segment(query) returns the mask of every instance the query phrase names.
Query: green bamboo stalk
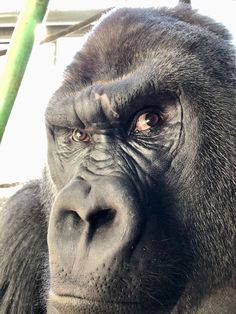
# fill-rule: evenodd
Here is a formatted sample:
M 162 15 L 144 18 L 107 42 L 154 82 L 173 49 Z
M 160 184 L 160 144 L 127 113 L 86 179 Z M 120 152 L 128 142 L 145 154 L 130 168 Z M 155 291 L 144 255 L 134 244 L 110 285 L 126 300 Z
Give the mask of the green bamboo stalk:
M 12 36 L 11 43 L 6 56 L 6 62 L 0 82 L 0 142 L 1 142 L 5 129 L 8 120 L 24 74 L 32 49 L 34 42 L 34 32 L 37 25 L 42 22 L 46 11 L 49 0 L 26 0 L 26 5 L 19 17 L 14 31 Z

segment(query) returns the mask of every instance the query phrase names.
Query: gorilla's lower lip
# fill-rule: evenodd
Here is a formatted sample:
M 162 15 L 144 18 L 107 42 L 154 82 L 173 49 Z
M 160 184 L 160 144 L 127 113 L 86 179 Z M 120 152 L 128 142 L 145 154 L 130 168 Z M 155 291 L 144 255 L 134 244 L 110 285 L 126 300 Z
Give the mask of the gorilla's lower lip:
M 143 302 L 133 301 L 125 301 L 119 300 L 121 301 L 115 300 L 107 300 L 87 298 L 79 296 L 67 294 L 62 295 L 53 293 L 50 292 L 49 296 L 49 300 L 53 302 L 66 303 L 75 303 L 86 302 L 96 304 L 104 304 L 131 305 L 141 305 L 142 303 Z
M 56 313 L 60 314 L 69 313 L 73 314 L 82 313 L 101 313 L 105 314 L 112 313 L 144 313 L 149 312 L 141 309 L 149 307 L 151 304 L 146 305 L 142 303 L 138 302 L 127 301 L 109 300 L 86 298 L 72 295 L 58 295 L 50 293 L 48 302 L 47 311 L 49 313 Z
M 111 300 L 93 300 L 75 297 L 73 296 L 57 296 L 59 295 L 49 298 L 47 306 L 47 313 L 54 314 L 54 313 L 61 314 L 69 313 L 72 314 L 76 314 L 80 313 L 87 314 L 111 314 L 115 313 L 136 314 L 142 314 L 146 313 L 151 314 L 167 314 L 171 312 L 171 308 L 163 308 L 160 304 L 156 303 L 148 302 L 130 302 L 119 300 L 115 300 L 115 302 Z
M 173 306 L 164 308 L 162 304 L 156 300 L 152 300 L 146 301 L 142 300 L 129 300 L 124 298 L 116 299 L 114 297 L 109 299 L 109 294 L 106 299 L 93 297 L 90 295 L 87 299 L 87 296 L 77 296 L 70 294 L 57 294 L 50 292 L 48 301 L 47 306 L 47 313 L 54 314 L 52 313 L 62 314 L 66 313 L 75 314 L 81 313 L 86 314 L 111 314 L 115 313 L 136 314 L 142 314 L 146 313 L 151 314 L 166 314 L 171 313 Z

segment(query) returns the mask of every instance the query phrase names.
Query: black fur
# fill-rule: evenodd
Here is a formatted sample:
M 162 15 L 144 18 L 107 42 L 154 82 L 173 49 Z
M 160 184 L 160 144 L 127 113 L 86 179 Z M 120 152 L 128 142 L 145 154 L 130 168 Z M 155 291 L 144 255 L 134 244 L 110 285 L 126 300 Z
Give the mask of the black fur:
M 48 253 L 46 240 L 47 232 L 47 223 L 42 208 L 39 197 L 41 190 L 41 184 L 39 180 L 28 184 L 12 197 L 1 211 L 0 230 L 0 259 L 1 263 L 0 272 L 0 280 L 1 284 L 0 297 L 0 313 L 39 313 L 41 308 L 45 308 L 45 300 L 41 300 L 42 286 L 42 276 L 45 265 L 45 258 Z
M 65 79 L 61 88 L 53 95 L 46 113 L 49 143 L 49 165 L 44 172 L 42 180 L 31 182 L 10 199 L 1 212 L 0 231 L 0 313 L 45 313 L 49 289 L 48 313 L 163 313 L 234 314 L 236 306 L 236 223 L 235 200 L 235 57 L 228 31 L 221 25 L 206 17 L 200 16 L 188 6 L 181 5 L 173 9 L 125 9 L 115 10 L 105 16 L 90 34 L 84 46 L 65 71 Z M 73 229 L 78 222 L 78 242 L 84 235 L 86 216 L 78 209 L 79 220 L 69 220 L 77 207 L 87 208 L 89 196 L 99 209 L 100 199 L 106 195 L 105 210 L 112 201 L 117 214 L 132 211 L 133 220 L 127 215 L 127 230 L 141 218 L 141 223 L 134 226 L 135 240 L 131 236 L 120 253 L 114 253 L 110 262 L 105 244 L 119 229 L 119 222 L 114 223 L 112 234 L 95 215 L 91 216 L 96 225 L 88 240 L 91 251 L 96 240 L 104 253 L 104 262 L 99 262 L 98 253 L 91 257 L 92 263 L 82 249 L 81 255 L 76 256 L 74 233 L 68 238 L 68 230 L 60 226 L 62 214 L 68 215 L 67 225 Z M 136 139 L 137 134 L 129 131 L 137 116 L 150 101 L 152 107 L 154 102 L 159 104 L 158 110 L 163 113 L 163 122 L 153 136 L 152 142 L 146 137 Z M 82 143 L 76 150 L 69 140 L 65 129 L 81 128 L 90 134 L 95 144 Z M 99 124 L 114 140 L 96 143 L 95 139 L 100 137 Z M 66 304 L 54 300 L 52 294 L 64 295 Z M 113 177 L 113 172 L 122 173 L 122 182 Z M 93 186 L 90 193 L 85 197 L 86 184 Z M 63 246 L 69 255 L 68 262 L 64 261 Z M 96 234 L 99 227 L 103 237 L 102 242 Z M 118 185 L 119 189 L 111 198 L 110 194 Z M 113 216 L 107 216 L 108 222 L 113 224 Z M 138 216 L 145 208 L 144 219 Z M 66 244 L 72 241 L 73 250 Z M 50 261 L 50 272 L 48 268 L 48 254 Z M 137 145 L 142 146 L 137 154 Z M 75 291 L 70 287 L 77 284 Z M 49 255 L 47 245 L 47 233 L 49 246 Z M 72 267 L 69 260 L 75 260 Z

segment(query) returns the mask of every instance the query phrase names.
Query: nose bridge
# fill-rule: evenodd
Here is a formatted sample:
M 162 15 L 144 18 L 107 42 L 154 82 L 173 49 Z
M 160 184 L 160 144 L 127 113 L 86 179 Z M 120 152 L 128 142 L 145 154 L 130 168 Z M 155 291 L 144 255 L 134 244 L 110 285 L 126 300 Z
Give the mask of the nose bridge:
M 111 147 L 97 146 L 91 152 L 89 156 L 88 160 L 95 165 L 107 167 L 112 166 L 114 163 L 116 158 L 114 152 L 113 152 Z
M 86 159 L 80 166 L 78 170 L 78 174 L 82 177 L 88 180 L 92 180 L 97 176 L 111 176 L 119 167 L 116 156 L 116 150 L 115 145 L 105 142 L 107 143 L 99 143 L 95 145 L 94 146 L 88 155 Z

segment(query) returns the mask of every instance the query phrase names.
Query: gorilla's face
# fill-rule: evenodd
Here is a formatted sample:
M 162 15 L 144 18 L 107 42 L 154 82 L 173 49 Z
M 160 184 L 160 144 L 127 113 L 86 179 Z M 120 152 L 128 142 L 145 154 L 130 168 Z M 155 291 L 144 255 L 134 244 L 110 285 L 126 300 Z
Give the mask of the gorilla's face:
M 203 32 L 189 22 L 178 21 L 171 14 L 150 10 L 119 10 L 103 20 L 90 36 L 87 42 L 72 64 L 67 70 L 64 84 L 54 95 L 49 104 L 46 115 L 48 134 L 50 175 L 57 193 L 50 216 L 48 237 L 51 278 L 48 310 L 63 313 L 158 313 L 169 311 L 173 308 L 186 286 L 186 282 L 194 273 L 194 267 L 204 265 L 203 258 L 197 256 L 201 248 L 206 250 L 205 243 L 201 238 L 201 228 L 195 232 L 203 218 L 207 229 L 212 224 L 208 217 L 201 218 L 205 211 L 205 199 L 208 189 L 204 177 L 200 180 L 200 174 L 208 170 L 207 162 L 200 162 L 204 155 L 204 124 L 203 120 L 210 99 L 204 102 L 205 95 L 211 93 L 208 89 L 211 73 L 208 77 L 205 55 L 196 45 L 207 39 Z M 207 46 L 214 42 L 216 36 L 209 32 Z M 214 237 L 214 225 L 210 231 Z
M 155 94 L 149 95 L 150 90 L 134 90 L 134 79 L 132 75 L 126 82 L 126 90 L 123 90 L 123 79 L 103 85 L 95 84 L 91 87 L 86 88 L 76 95 L 67 97 L 55 106 L 48 116 L 48 121 L 52 116 L 54 124 L 61 127 L 55 127 L 50 142 L 50 167 L 59 192 L 51 215 L 49 241 L 51 248 L 52 284 L 57 295 L 78 297 L 77 303 L 98 302 L 124 304 L 132 309 L 141 303 L 154 303 L 156 307 L 166 302 L 163 298 L 172 291 L 179 290 L 181 272 L 179 263 L 183 263 L 182 259 L 183 251 L 176 246 L 179 241 L 176 232 L 177 224 L 173 221 L 166 225 L 170 209 L 165 204 L 173 196 L 167 194 L 166 187 L 168 179 L 166 175 L 180 147 L 182 123 L 181 106 L 177 98 Z M 58 106 L 64 106 L 64 117 L 57 116 Z M 123 102 L 122 95 L 129 93 L 130 97 Z

